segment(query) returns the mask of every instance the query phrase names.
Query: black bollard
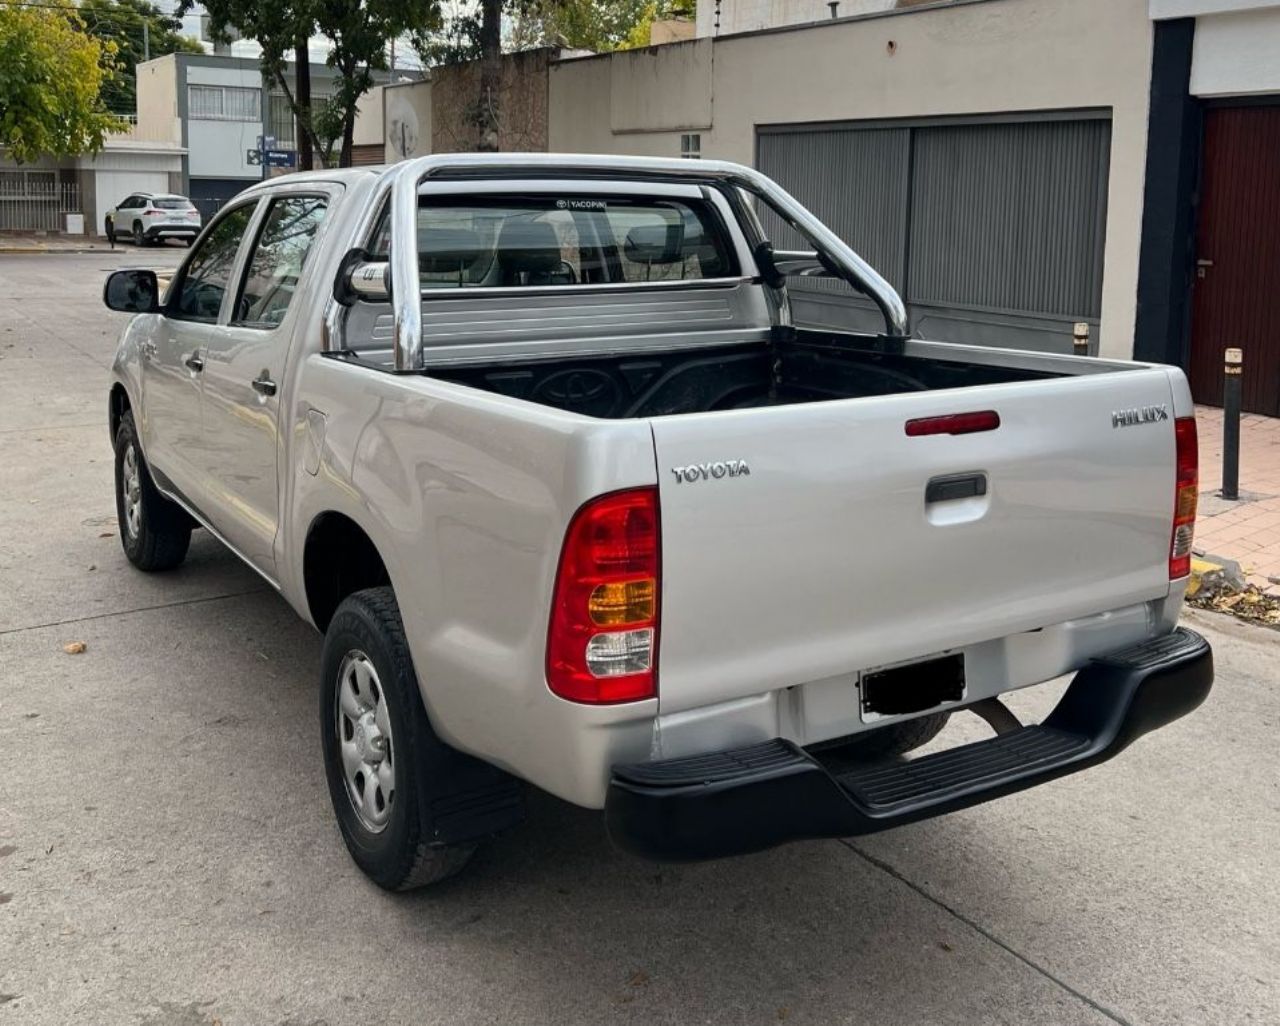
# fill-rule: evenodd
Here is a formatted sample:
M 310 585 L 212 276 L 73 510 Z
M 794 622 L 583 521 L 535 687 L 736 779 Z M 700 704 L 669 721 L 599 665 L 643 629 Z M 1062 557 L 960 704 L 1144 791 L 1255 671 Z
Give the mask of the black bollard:
M 1242 380 L 1242 350 L 1238 348 L 1229 348 L 1225 350 L 1223 404 L 1224 408 L 1223 447 L 1222 498 L 1229 500 L 1239 500 L 1239 457 Z

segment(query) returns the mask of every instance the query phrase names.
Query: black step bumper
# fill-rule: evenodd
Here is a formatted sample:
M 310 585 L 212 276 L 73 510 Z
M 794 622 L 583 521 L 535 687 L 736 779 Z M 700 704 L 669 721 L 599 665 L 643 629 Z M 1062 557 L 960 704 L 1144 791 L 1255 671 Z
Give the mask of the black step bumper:
M 613 842 L 626 851 L 657 860 L 696 860 L 758 851 L 792 840 L 866 834 L 962 809 L 1072 773 L 1109 759 L 1141 736 L 1189 713 L 1207 697 L 1214 677 L 1209 643 L 1193 632 L 1179 627 L 1174 633 L 1093 661 L 1077 675 L 1045 723 L 913 760 L 870 764 L 835 775 L 791 741 L 776 739 L 737 749 L 688 758 L 615 766 L 606 801 L 606 823 Z

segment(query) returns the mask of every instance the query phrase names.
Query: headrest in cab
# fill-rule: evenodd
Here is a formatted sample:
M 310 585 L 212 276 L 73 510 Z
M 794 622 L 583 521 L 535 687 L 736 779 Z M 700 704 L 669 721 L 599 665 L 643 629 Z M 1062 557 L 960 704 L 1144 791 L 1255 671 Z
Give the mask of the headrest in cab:
M 633 262 L 648 264 L 670 264 L 682 261 L 686 257 L 684 226 L 682 222 L 678 221 L 663 225 L 647 225 L 634 227 L 627 233 L 624 243 L 624 251 L 627 258 Z
M 428 227 L 418 230 L 419 273 L 445 273 L 462 271 L 474 265 L 482 254 L 483 248 L 478 233 L 467 229 Z
M 505 274 L 518 273 L 540 274 L 554 271 L 563 263 L 559 238 L 553 226 L 545 222 L 516 219 L 511 219 L 504 224 L 499 235 L 498 250 L 498 260 Z

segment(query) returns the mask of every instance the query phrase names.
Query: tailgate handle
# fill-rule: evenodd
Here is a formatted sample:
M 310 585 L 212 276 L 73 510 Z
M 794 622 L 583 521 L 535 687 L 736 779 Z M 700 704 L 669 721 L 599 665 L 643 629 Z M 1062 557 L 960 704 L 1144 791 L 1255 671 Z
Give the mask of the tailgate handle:
M 985 496 L 987 492 L 987 478 L 984 472 L 969 473 L 943 476 L 932 478 L 926 485 L 926 503 L 933 503 Z

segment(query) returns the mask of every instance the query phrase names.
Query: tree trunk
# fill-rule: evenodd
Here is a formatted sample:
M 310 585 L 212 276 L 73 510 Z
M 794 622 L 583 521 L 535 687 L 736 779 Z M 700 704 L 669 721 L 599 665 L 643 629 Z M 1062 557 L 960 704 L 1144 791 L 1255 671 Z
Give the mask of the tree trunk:
M 352 166 L 352 154 L 354 127 L 356 112 L 355 104 L 344 114 L 342 140 L 338 167 L 344 168 Z
M 295 69 L 296 95 L 295 99 L 296 141 L 298 152 L 298 166 L 300 170 L 312 170 L 314 166 L 314 156 L 310 133 L 311 103 L 311 92 L 310 69 L 308 40 L 305 34 L 299 34 L 295 51 Z
M 500 119 L 501 66 L 501 18 L 502 0 L 482 0 L 482 20 L 480 32 L 481 56 L 481 76 L 479 101 L 476 120 L 478 129 L 477 150 L 485 152 L 496 152 L 499 148 L 498 136 Z

